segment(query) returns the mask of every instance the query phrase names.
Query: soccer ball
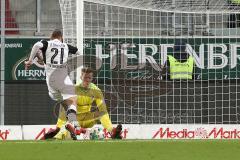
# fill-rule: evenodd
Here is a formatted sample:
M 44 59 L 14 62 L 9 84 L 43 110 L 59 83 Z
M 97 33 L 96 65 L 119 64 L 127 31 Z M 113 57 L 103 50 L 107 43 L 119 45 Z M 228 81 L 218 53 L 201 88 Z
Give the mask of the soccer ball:
M 93 140 L 100 140 L 105 139 L 105 135 L 103 129 L 100 127 L 95 127 L 91 129 L 90 134 L 90 139 Z

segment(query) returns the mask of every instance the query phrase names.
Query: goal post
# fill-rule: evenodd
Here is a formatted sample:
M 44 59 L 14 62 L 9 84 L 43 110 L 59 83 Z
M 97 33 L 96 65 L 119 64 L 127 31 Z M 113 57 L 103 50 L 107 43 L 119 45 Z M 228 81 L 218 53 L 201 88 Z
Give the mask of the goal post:
M 84 17 L 84 0 L 77 0 L 76 3 L 76 32 L 77 46 L 79 50 L 80 54 L 80 56 L 83 56 L 84 54 L 84 47 L 83 49 L 84 43 L 84 25 L 83 21 Z M 83 64 L 83 60 L 82 58 L 78 58 L 77 61 L 77 66 L 78 66 L 77 70 L 76 79 L 76 83 L 79 83 L 81 72 L 81 68 L 82 68 L 81 64 Z
M 65 41 L 77 46 L 83 54 L 83 64 L 96 70 L 96 76 L 95 83 L 103 90 L 113 123 L 144 124 L 239 124 L 239 119 L 240 87 L 239 82 L 240 74 L 239 70 L 240 40 L 240 5 L 235 1 L 217 0 L 143 0 L 139 1 L 131 0 L 59 0 L 63 19 L 63 29 Z M 193 57 L 194 63 L 193 79 L 189 79 L 173 80 L 163 76 L 162 72 L 162 68 L 168 61 L 169 55 L 176 56 L 174 48 L 184 41 L 186 55 Z M 78 81 L 79 75 L 79 70 L 74 78 Z

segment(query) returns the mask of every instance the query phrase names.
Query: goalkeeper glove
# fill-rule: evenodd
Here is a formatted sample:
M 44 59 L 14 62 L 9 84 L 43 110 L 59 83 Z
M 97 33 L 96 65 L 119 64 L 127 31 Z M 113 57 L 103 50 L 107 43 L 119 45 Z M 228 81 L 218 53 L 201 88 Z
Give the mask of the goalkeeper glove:
M 119 124 L 118 125 L 115 129 L 114 127 L 111 134 L 111 138 L 114 139 L 122 139 L 122 135 L 121 137 L 122 131 L 122 126 L 123 125 Z

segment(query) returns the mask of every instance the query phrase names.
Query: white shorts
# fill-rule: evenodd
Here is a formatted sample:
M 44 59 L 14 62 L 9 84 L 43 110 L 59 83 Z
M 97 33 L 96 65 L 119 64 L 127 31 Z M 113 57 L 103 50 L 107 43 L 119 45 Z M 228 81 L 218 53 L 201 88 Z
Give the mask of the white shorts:
M 75 87 L 67 73 L 68 72 L 64 70 L 66 69 L 59 69 L 52 72 L 54 74 L 47 74 L 46 79 L 47 84 L 49 93 L 49 96 L 54 100 L 58 101 L 62 101 L 76 96 L 75 91 Z

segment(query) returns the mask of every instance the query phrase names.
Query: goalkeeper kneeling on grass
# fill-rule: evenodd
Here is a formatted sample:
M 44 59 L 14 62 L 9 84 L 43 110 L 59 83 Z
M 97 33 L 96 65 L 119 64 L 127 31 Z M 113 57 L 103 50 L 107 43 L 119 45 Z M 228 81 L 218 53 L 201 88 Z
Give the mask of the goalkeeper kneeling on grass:
M 91 128 L 100 120 L 101 123 L 104 129 L 105 128 L 110 134 L 112 139 L 122 139 L 121 134 L 122 130 L 122 126 L 119 124 L 115 129 L 113 126 L 109 117 L 109 114 L 107 113 L 107 109 L 102 92 L 101 91 L 93 82 L 92 84 L 93 74 L 93 70 L 89 68 L 83 68 L 81 71 L 81 83 L 76 85 L 75 89 L 77 96 L 77 118 L 79 123 L 81 127 L 81 129 L 76 131 L 77 136 L 78 135 L 86 132 L 86 128 Z M 60 131 L 60 130 L 65 124 L 67 122 L 65 114 L 65 110 L 60 108 L 60 110 L 59 115 L 55 131 L 54 129 L 45 134 L 42 139 L 46 139 L 53 138 L 54 136 L 58 139 L 62 139 L 67 136 L 68 132 L 67 131 L 61 132 Z M 86 117 L 84 113 L 88 113 L 91 111 L 92 105 L 95 103 L 99 112 L 105 112 L 105 114 L 99 118 L 93 118 L 89 117 L 89 113 Z

